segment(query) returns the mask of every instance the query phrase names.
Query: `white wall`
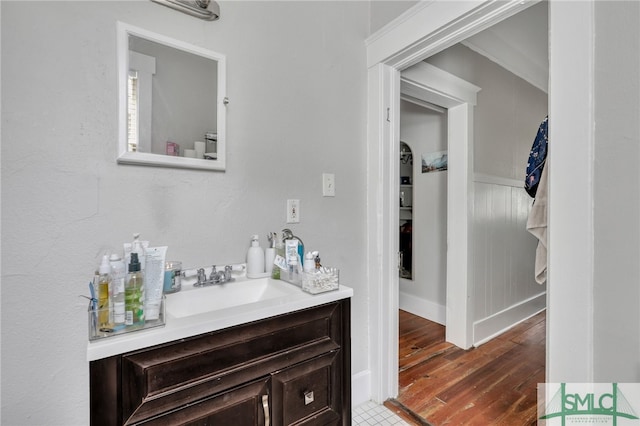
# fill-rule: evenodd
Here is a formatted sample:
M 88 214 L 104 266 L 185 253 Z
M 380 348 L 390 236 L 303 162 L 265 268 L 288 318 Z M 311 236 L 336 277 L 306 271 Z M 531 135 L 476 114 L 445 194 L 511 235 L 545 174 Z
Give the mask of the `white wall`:
M 389 1 L 385 0 L 370 1 L 370 35 L 383 27 L 397 17 L 413 6 L 419 1 L 415 0 L 393 0 Z
M 400 308 L 437 322 L 443 323 L 446 303 L 447 200 L 447 171 L 442 171 L 423 174 L 421 168 L 421 155 L 447 150 L 447 124 L 446 115 L 406 101 L 401 101 L 400 132 L 400 140 L 406 142 L 413 150 L 413 235 L 412 239 L 413 253 L 413 280 L 400 279 Z
M 292 228 L 309 247 L 320 251 L 324 264 L 342 268 L 341 280 L 355 289 L 352 307 L 352 373 L 368 370 L 368 288 L 365 279 L 365 211 L 366 65 L 363 41 L 368 32 L 368 5 L 364 2 L 221 2 L 221 20 L 208 23 L 150 2 L 2 2 L 1 7 L 2 59 L 2 424 L 85 425 L 88 421 L 88 382 L 86 304 L 87 285 L 103 251 L 117 249 L 137 231 L 154 244 L 169 245 L 169 256 L 191 266 L 243 261 L 251 233 L 265 234 L 284 228 L 286 198 L 300 198 L 302 222 Z M 228 72 L 227 172 L 221 173 L 117 165 L 116 24 L 117 19 L 227 54 Z M 322 198 L 321 172 L 336 174 L 336 198 Z

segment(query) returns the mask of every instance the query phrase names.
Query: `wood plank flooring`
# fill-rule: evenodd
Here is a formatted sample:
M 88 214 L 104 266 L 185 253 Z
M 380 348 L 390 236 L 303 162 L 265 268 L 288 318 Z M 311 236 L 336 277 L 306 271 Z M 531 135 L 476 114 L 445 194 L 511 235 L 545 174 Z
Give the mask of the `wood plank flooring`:
M 444 341 L 445 327 L 404 311 L 399 312 L 399 394 L 397 399 L 388 401 L 384 404 L 412 424 L 437 426 L 452 425 L 503 425 L 508 426 L 535 425 L 537 410 L 537 383 L 545 382 L 545 312 L 538 314 L 479 347 L 463 350 Z

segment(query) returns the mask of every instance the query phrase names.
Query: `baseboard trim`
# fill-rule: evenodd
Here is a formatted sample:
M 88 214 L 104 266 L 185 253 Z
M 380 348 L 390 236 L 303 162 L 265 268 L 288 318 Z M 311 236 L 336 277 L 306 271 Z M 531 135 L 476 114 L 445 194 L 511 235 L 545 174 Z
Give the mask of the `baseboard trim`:
M 514 326 L 546 309 L 546 292 L 543 292 L 493 315 L 478 321 L 474 322 L 474 346 L 480 345 L 503 333 Z
M 371 400 L 371 374 L 370 370 L 366 370 L 352 375 L 352 407 L 355 407 L 370 400 Z
M 445 325 L 446 321 L 446 307 L 425 299 L 405 293 L 401 292 L 399 294 L 399 308 L 406 311 L 442 325 Z

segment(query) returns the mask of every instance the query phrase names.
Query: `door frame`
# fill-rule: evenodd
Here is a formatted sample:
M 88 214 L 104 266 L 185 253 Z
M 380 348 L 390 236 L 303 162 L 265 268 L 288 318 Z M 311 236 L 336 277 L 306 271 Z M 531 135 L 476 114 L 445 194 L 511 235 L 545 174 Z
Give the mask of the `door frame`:
M 447 174 L 447 246 L 446 281 L 446 307 L 445 312 L 446 340 L 467 350 L 473 343 L 473 324 L 470 302 L 473 289 L 469 285 L 467 271 L 471 269 L 469 252 L 471 245 L 470 236 L 471 204 L 473 197 L 473 124 L 474 108 L 477 102 L 477 94 L 481 88 L 425 62 L 421 62 L 401 72 L 401 93 L 446 109 L 447 121 L 447 145 L 449 162 Z M 398 180 L 398 172 L 392 172 L 391 179 Z M 399 182 L 392 182 L 393 188 L 398 188 Z
M 371 398 L 379 403 L 398 394 L 398 303 L 399 281 L 397 267 L 398 240 L 397 235 L 398 212 L 397 207 L 398 192 L 399 120 L 401 85 L 401 71 L 495 24 L 537 3 L 516 1 L 504 2 L 474 0 L 462 2 L 421 2 L 367 39 L 368 76 L 367 209 L 367 266 L 370 289 L 370 344 Z M 447 285 L 447 339 L 464 348 L 472 346 L 472 296 L 469 285 L 469 226 L 471 202 L 473 104 L 459 101 L 448 110 L 449 143 Z M 452 121 L 463 125 L 454 128 Z

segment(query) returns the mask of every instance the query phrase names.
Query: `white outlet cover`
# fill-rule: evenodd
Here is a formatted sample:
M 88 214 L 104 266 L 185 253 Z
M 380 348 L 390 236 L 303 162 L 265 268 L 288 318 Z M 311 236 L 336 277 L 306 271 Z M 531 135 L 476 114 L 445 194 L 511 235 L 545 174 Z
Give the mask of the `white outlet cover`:
M 287 202 L 287 218 L 286 223 L 300 223 L 300 200 L 294 199 L 288 199 Z

